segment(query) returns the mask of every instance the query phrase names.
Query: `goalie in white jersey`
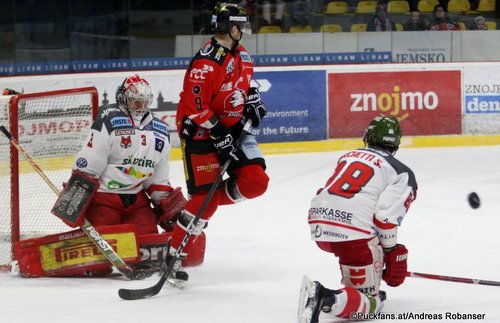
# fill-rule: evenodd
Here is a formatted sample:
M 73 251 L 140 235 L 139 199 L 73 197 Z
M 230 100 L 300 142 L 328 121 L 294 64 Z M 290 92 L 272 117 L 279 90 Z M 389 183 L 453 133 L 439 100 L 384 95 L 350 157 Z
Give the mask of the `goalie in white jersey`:
M 339 260 L 344 288 L 337 290 L 331 290 L 305 276 L 302 285 L 298 317 L 299 322 L 317 322 L 322 317 L 335 318 L 368 319 L 382 309 L 385 293 L 379 290 L 381 280 L 394 287 L 402 284 L 406 276 L 408 251 L 404 245 L 397 243 L 397 231 L 410 205 L 416 198 L 417 185 L 414 172 L 394 157 L 400 143 L 401 129 L 397 119 L 378 115 L 370 122 L 363 139 L 367 147 L 354 150 L 340 157 L 334 172 L 325 185 L 312 200 L 308 218 L 312 238 L 322 250 L 333 253 Z

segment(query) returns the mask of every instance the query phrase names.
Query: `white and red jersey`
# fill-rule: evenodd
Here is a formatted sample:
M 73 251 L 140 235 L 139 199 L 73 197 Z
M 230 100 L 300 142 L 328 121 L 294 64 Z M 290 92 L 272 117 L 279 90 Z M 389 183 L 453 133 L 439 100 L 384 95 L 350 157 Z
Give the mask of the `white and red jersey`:
M 169 159 L 171 147 L 169 138 L 167 125 L 160 119 L 153 116 L 151 112 L 146 113 L 139 124 L 135 124 L 130 115 L 115 104 L 111 104 L 101 108 L 96 119 L 93 124 L 89 136 L 76 157 L 73 169 L 81 171 L 90 176 L 99 179 L 100 186 L 98 191 L 102 192 L 122 194 L 134 194 L 144 189 L 148 191 L 153 199 L 158 199 L 150 194 L 154 191 L 167 191 L 171 190 L 169 183 Z
M 383 151 L 370 148 L 361 148 L 345 154 L 339 158 L 334 174 L 330 177 L 325 186 L 312 200 L 308 218 L 311 229 L 312 240 L 319 241 L 337 242 L 369 238 L 378 235 L 383 248 L 389 248 L 397 244 L 397 228 L 401 223 L 411 203 L 416 197 L 417 185 L 414 173 L 406 166 L 391 155 Z
M 193 122 L 196 127 L 192 134 L 183 133 L 196 140 L 207 139 L 209 134 L 207 130 L 213 126 L 213 120 L 219 120 L 225 127 L 230 128 L 241 121 L 243 114 L 243 108 L 253 74 L 253 64 L 250 56 L 242 45 L 238 45 L 235 49 L 231 50 L 223 46 L 212 37 L 197 54 L 191 62 L 184 77 L 183 90 L 180 95 L 176 118 L 177 128 L 180 136 L 183 129 L 182 124 L 186 118 Z

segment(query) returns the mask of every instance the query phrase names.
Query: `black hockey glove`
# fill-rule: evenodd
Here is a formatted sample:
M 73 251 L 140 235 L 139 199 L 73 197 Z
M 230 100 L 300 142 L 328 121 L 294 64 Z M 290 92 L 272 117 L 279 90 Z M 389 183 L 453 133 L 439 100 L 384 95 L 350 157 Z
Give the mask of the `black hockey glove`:
M 252 120 L 252 127 L 258 127 L 262 118 L 266 115 L 267 111 L 265 105 L 261 102 L 260 98 L 260 94 L 257 88 L 251 87 L 248 91 L 248 95 L 247 100 L 244 106 L 244 111 L 243 113 L 246 118 Z
M 210 130 L 210 135 L 214 145 L 217 150 L 221 164 L 225 163 L 229 158 L 231 158 L 237 161 L 241 158 L 242 151 L 237 147 L 235 145 L 235 139 L 227 128 L 218 121 Z

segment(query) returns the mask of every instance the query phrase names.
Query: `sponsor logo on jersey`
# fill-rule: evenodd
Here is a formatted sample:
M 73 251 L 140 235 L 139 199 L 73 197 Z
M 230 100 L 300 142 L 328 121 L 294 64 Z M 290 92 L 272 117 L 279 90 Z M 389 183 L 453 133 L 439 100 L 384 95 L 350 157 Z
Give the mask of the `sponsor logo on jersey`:
M 155 121 L 152 122 L 153 128 L 153 129 L 166 133 L 168 133 L 168 129 L 166 125 L 162 123 Z
M 314 219 L 321 219 L 330 221 L 341 222 L 351 224 L 353 213 L 343 210 L 333 209 L 325 207 L 311 207 L 309 210 L 309 219 L 313 220 Z
M 132 126 L 132 121 L 130 118 L 126 117 L 115 117 L 111 119 L 111 125 L 114 129 L 114 127 L 125 126 Z
M 118 129 L 114 131 L 115 136 L 122 136 L 131 135 L 135 135 L 135 130 L 133 129 Z
M 247 53 L 249 52 L 243 51 L 241 52 L 240 53 L 241 61 L 244 62 L 251 62 L 251 58 L 249 54 Z
M 233 83 L 231 82 L 227 82 L 229 83 L 225 83 L 221 86 L 220 91 L 220 92 L 229 91 L 233 89 Z
M 190 70 L 190 78 L 192 79 L 199 80 L 203 80 L 206 78 L 206 74 L 207 74 L 214 71 L 214 69 L 212 66 L 205 64 L 204 65 L 201 69 L 194 68 Z
M 216 170 L 220 169 L 220 167 L 219 163 L 208 163 L 208 164 L 196 166 L 196 171 L 199 172 L 203 171 L 204 172 L 210 173 Z
M 136 165 L 140 167 L 154 168 L 155 167 L 155 163 L 153 160 L 147 159 L 145 158 L 147 157 L 138 158 L 131 155 L 124 159 L 123 158 L 122 165 L 132 165 L 130 166 Z
M 86 168 L 88 165 L 88 163 L 86 159 L 82 157 L 78 158 L 76 162 L 76 166 L 79 168 Z
M 209 43 L 203 47 L 200 51 L 200 54 L 204 56 L 206 56 L 210 54 L 213 50 L 214 48 L 211 43 Z
M 131 176 L 137 179 L 140 179 L 150 177 L 154 174 L 151 172 L 144 173 L 132 166 L 128 167 L 116 166 L 116 168 L 126 175 Z
M 216 60 L 222 60 L 220 59 L 226 55 L 225 51 L 223 47 L 219 47 L 219 49 L 218 49 L 216 54 L 215 57 Z
M 198 95 L 201 91 L 201 87 L 198 85 L 197 85 L 193 87 L 192 90 L 193 94 Z
M 130 186 L 130 184 L 124 184 L 119 182 L 115 180 L 112 180 L 108 182 L 106 186 L 107 186 L 107 188 L 111 190 L 125 188 Z
M 162 140 L 158 138 L 155 138 L 155 150 L 161 153 L 164 147 L 165 142 Z
M 132 144 L 131 137 L 132 136 L 121 136 L 120 146 L 125 149 L 126 149 L 130 148 Z
M 120 112 L 122 111 L 118 108 L 109 108 L 105 110 L 100 114 L 100 118 L 104 118 L 108 116 L 111 112 Z
M 231 59 L 226 67 L 226 74 L 227 74 L 231 73 L 234 69 L 234 58 L 231 58 Z

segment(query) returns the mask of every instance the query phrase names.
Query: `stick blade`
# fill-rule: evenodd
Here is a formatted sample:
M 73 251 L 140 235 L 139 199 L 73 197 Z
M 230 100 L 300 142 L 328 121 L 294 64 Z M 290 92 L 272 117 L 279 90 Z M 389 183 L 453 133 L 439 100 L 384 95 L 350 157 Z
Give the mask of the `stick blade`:
M 119 289 L 118 294 L 121 299 L 126 300 L 136 300 L 149 298 L 158 294 L 161 288 L 157 290 L 156 285 L 151 287 L 143 289 L 134 290 L 130 289 Z

